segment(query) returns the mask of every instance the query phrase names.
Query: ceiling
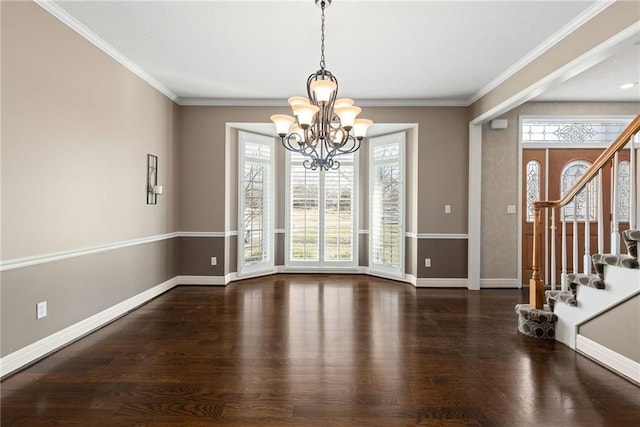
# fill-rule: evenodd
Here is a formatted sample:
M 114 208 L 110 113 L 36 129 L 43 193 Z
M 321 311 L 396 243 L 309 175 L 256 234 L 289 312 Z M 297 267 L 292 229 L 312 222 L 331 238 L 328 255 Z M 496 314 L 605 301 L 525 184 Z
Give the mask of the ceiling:
M 607 1 L 459 1 L 431 1 L 335 0 L 326 12 L 326 66 L 339 80 L 339 96 L 353 98 L 361 105 L 469 105 L 545 50 L 564 35 L 606 6 Z M 207 1 L 57 1 L 42 5 L 180 104 L 233 105 L 278 105 L 291 95 L 304 95 L 307 76 L 320 68 L 320 10 L 312 0 Z M 640 47 L 636 44 L 640 37 L 637 33 L 614 56 L 540 96 L 540 100 L 585 100 L 640 101 L 640 86 L 624 91 L 617 87 L 623 83 L 640 81 Z

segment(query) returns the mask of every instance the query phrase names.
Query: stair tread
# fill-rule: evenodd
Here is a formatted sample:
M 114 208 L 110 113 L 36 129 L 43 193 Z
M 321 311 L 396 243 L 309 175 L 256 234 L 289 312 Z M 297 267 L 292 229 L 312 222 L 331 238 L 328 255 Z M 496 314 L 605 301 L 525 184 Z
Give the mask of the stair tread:
M 598 274 L 602 276 L 603 272 L 602 266 L 607 265 L 635 269 L 640 268 L 639 262 L 637 258 L 630 255 L 623 254 L 619 255 L 609 254 L 595 254 L 592 256 L 592 260 Z
M 605 289 L 605 284 L 603 279 L 600 275 L 596 274 L 573 273 L 567 275 L 567 280 L 572 291 L 575 293 L 576 289 L 576 285 L 580 285 L 593 288 L 600 289 Z
M 554 290 L 546 290 L 545 293 L 545 301 L 549 306 L 552 311 L 553 311 L 556 302 L 562 302 L 571 306 L 577 306 L 577 301 L 574 293 L 570 291 Z
M 631 230 L 626 230 L 621 233 L 623 240 L 626 244 L 629 255 L 637 259 L 638 257 L 638 245 L 640 241 L 640 230 L 636 229 Z
M 558 318 L 556 314 L 550 311 L 537 309 L 528 304 L 517 304 L 514 309 L 518 315 L 518 330 L 523 334 L 530 337 L 538 339 L 555 339 L 555 326 Z

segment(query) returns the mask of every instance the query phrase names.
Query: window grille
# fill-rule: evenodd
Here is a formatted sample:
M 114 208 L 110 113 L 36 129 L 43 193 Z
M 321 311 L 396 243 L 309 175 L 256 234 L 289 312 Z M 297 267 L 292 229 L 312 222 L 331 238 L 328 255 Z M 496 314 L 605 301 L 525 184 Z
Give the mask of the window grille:
M 534 215 L 533 202 L 540 200 L 540 162 L 533 160 L 527 163 L 526 172 L 526 189 L 527 211 L 527 222 L 534 222 Z
M 592 181 L 592 183 L 588 185 L 579 193 L 575 196 L 574 200 L 568 203 L 564 209 L 564 219 L 568 221 L 573 221 L 575 216 L 576 221 L 586 221 L 587 215 L 587 195 L 589 204 L 589 211 L 588 215 L 589 221 L 597 221 L 597 185 L 596 181 Z M 561 174 L 561 194 L 564 195 L 581 177 L 591 165 L 588 161 L 576 160 L 565 165 Z

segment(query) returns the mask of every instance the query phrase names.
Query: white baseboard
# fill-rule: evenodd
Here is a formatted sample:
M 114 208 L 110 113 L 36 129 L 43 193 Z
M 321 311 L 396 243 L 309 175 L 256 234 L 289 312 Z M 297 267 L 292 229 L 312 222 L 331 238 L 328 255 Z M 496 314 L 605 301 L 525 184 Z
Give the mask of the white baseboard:
M 369 276 L 382 278 L 410 284 L 415 287 L 417 279 L 414 275 L 405 273 L 403 277 L 394 276 L 389 274 L 385 274 L 377 271 L 373 271 L 368 267 L 359 267 L 359 274 L 364 274 Z
M 484 279 L 480 279 L 480 288 L 521 288 L 522 286 L 517 278 L 486 278 Z
M 640 363 L 632 360 L 604 346 L 581 335 L 577 335 L 576 340 L 576 349 L 615 371 L 629 378 L 640 384 Z
M 228 282 L 225 276 L 198 276 L 182 275 L 180 276 L 176 276 L 177 284 L 180 285 L 203 285 L 207 286 L 216 285 L 225 286 Z
M 10 354 L 0 358 L 0 378 L 43 357 L 114 320 L 159 295 L 175 287 L 180 282 L 175 277 L 92 316 Z
M 468 288 L 468 278 L 417 278 L 416 281 L 416 287 L 422 287 L 445 288 Z
M 418 280 L 416 276 L 414 275 L 409 274 L 405 274 L 405 282 L 409 283 L 415 287 L 417 286 L 417 282 Z

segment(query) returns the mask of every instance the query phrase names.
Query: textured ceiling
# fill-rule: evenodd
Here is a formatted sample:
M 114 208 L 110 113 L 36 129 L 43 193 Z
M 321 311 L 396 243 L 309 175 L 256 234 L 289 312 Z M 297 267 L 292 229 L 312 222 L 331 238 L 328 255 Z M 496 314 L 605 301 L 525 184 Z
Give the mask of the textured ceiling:
M 545 49 L 565 31 L 601 5 L 593 1 L 379 1 L 334 0 L 326 12 L 326 66 L 338 77 L 341 95 L 371 102 L 432 103 L 467 105 Z M 307 76 L 319 69 L 320 39 L 320 10 L 312 0 L 236 1 L 56 1 L 53 5 L 78 27 L 146 75 L 167 93 L 186 103 L 263 103 L 303 94 Z M 584 73 L 574 79 L 579 83 L 547 93 L 548 99 L 592 96 L 581 86 L 605 79 L 608 87 L 599 87 L 598 99 L 640 100 L 640 89 L 623 92 L 616 87 L 640 69 L 639 50 L 637 46 L 616 58 L 616 66 Z

